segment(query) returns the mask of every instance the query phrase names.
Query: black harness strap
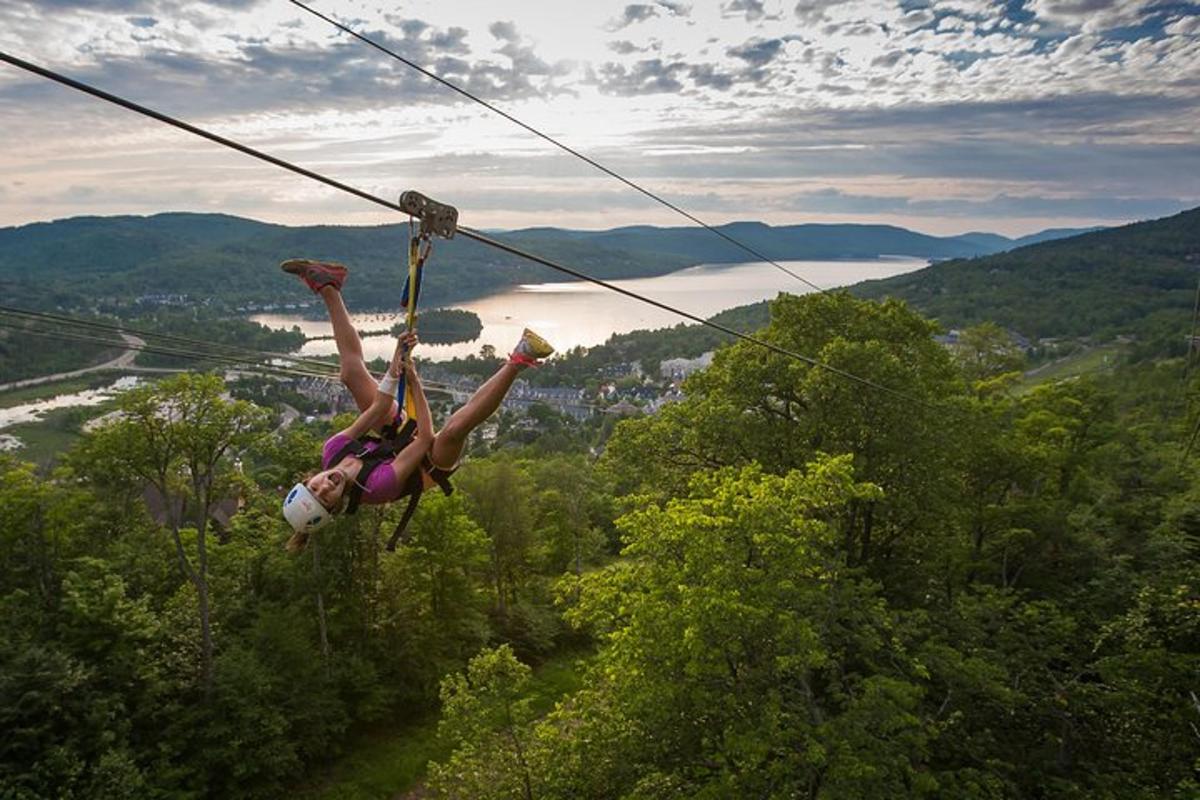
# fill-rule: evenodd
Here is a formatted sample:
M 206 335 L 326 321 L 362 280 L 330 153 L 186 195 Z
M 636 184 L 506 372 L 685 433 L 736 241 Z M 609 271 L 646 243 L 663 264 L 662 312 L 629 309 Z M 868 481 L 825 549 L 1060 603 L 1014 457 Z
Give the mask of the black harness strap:
M 394 423 L 382 429 L 382 437 L 367 437 L 349 442 L 335 454 L 330 463 L 335 465 L 351 454 L 360 459 L 362 464 L 346 494 L 347 504 L 345 514 L 355 514 L 361 502 L 365 485 L 373 472 L 410 444 L 415 436 L 416 422 L 410 419 L 399 427 Z M 398 543 L 404 540 L 403 534 L 416 510 L 424 487 L 423 472 L 427 472 L 447 496 L 454 491 L 448 479 L 455 470 L 444 470 L 435 466 L 426 454 L 421 466 L 410 475 L 401 496 L 409 496 L 409 502 L 395 530 L 387 544 L 387 551 L 394 551 Z M 367 451 L 367 444 L 377 445 L 373 450 Z

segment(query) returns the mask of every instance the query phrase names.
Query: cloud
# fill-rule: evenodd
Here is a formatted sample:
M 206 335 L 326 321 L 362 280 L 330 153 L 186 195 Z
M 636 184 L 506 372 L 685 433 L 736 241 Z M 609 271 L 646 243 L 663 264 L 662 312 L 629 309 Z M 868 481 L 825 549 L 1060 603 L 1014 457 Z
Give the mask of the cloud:
M 765 16 L 764 0 L 732 0 L 721 6 L 721 11 L 726 14 L 742 14 L 746 20 L 752 22 L 760 19 Z
M 985 214 L 1034 207 L 1030 198 L 1054 199 L 1063 214 L 1088 193 L 1132 204 L 1190 197 L 1200 168 L 1195 135 L 1200 117 L 1200 5 L 1162 0 L 787 0 L 729 0 L 688 6 L 674 0 L 585 4 L 558 21 L 517 0 L 494 0 L 480 19 L 432 5 L 416 19 L 356 4 L 354 28 L 486 99 L 538 122 L 546 120 L 546 101 L 552 101 L 556 132 L 582 150 L 718 209 L 732 186 L 752 198 L 764 185 L 781 194 L 833 185 L 845 195 L 822 198 L 883 214 Z M 403 158 L 404 175 L 436 174 L 449 187 L 507 179 L 562 180 L 564 167 L 526 156 L 535 148 L 499 120 L 486 122 L 457 95 L 283 4 L 211 3 L 158 0 L 8 0 L 0 49 L 26 48 L 30 59 L 164 111 L 316 158 L 367 181 L 377 181 L 381 162 Z M 142 121 L 51 84 L 9 69 L 0 73 L 0 128 L 6 131 L 4 150 L 36 154 L 36 141 L 77 142 L 86 129 L 91 161 L 84 177 L 59 179 L 57 185 L 90 185 L 111 163 L 102 144 L 118 138 L 129 150 Z M 10 173 L 24 176 L 43 167 L 41 156 L 0 154 L 0 172 L 23 158 L 39 166 Z M 62 147 L 59 163 L 85 164 L 80 148 Z M 931 206 L 940 194 L 944 203 L 967 196 L 990 205 Z M 429 136 L 415 143 L 410 128 Z
M 827 12 L 830 8 L 837 6 L 842 0 L 799 0 L 793 10 L 800 22 L 806 25 L 815 25 L 829 20 Z
M 488 29 L 493 36 L 499 39 L 510 42 L 517 42 L 521 39 L 517 31 L 515 24 L 511 22 L 498 21 L 491 24 Z
M 673 0 L 657 0 L 657 5 L 665 9 L 673 15 L 679 17 L 688 17 L 691 13 L 691 7 L 684 3 Z
M 1175 36 L 1200 36 L 1200 13 L 1190 16 L 1182 16 L 1174 19 L 1167 24 L 1164 29 L 1167 34 Z
M 608 49 L 620 55 L 628 55 L 639 52 L 646 52 L 654 48 L 652 46 L 640 47 L 627 40 L 615 40 L 607 44 Z
M 922 27 L 931 24 L 936 18 L 933 12 L 926 8 L 920 8 L 908 11 L 901 16 L 899 20 L 900 25 L 907 29 L 913 29 Z
M 536 52 L 536 45 L 531 43 L 523 43 L 523 38 L 517 29 L 516 25 L 510 22 L 494 22 L 488 29 L 491 34 L 505 43 L 495 51 L 509 58 L 513 75 L 522 76 L 535 75 L 542 76 L 562 74 L 567 71 L 566 65 L 562 64 L 553 66 L 538 56 Z
M 1036 18 L 1057 26 L 1095 31 L 1135 25 L 1141 21 L 1150 0 L 1027 0 L 1026 9 L 1034 14 Z
M 906 55 L 903 51 L 896 50 L 876 57 L 871 61 L 871 67 L 878 67 L 887 70 L 894 68 Z
M 36 0 L 36 3 L 25 3 L 44 12 L 55 12 L 82 11 L 98 13 L 148 13 L 157 12 L 164 15 L 170 15 L 174 9 L 184 5 L 180 2 L 164 2 L 164 0 Z M 244 11 L 263 4 L 266 0 L 197 0 L 198 3 L 229 9 Z
M 630 25 L 650 19 L 658 15 L 658 6 L 649 4 L 633 4 L 625 6 L 620 19 L 612 24 L 612 29 L 614 30 L 626 27 Z
M 722 91 L 726 90 L 732 87 L 735 81 L 734 76 L 727 72 L 721 71 L 713 65 L 709 64 L 692 65 L 688 71 L 688 76 L 696 86 L 711 88 Z
M 611 62 L 602 65 L 598 71 L 597 86 L 602 93 L 621 95 L 638 95 L 680 91 L 684 88 L 677 76 L 687 71 L 687 65 L 681 62 L 668 63 L 658 58 L 637 61 L 630 69 L 622 64 Z
M 1030 218 L 1084 218 L 1114 220 L 1154 218 L 1174 214 L 1196 205 L 1200 198 L 1156 197 L 1070 196 L 1013 195 L 1004 193 L 978 199 L 950 198 L 927 199 L 904 196 L 857 195 L 829 188 L 796 194 L 787 203 L 793 210 L 811 213 L 858 215 L 900 214 L 924 216 Z
M 754 38 L 738 46 L 726 49 L 726 54 L 741 59 L 753 66 L 760 67 L 770 63 L 780 52 L 784 42 L 780 39 L 766 39 Z

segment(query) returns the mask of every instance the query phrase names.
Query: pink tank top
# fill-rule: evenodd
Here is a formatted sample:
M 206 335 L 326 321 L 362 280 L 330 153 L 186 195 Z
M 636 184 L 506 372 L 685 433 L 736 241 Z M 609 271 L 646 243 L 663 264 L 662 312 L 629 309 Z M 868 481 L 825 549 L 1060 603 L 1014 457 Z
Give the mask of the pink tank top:
M 361 500 L 362 504 L 383 504 L 395 501 L 403 496 L 403 487 L 398 480 L 392 467 L 393 459 L 389 458 L 381 463 L 370 475 L 365 485 Z M 322 455 L 322 469 L 330 469 L 333 465 L 332 460 L 352 439 L 339 432 L 325 442 Z M 365 446 L 368 453 L 379 447 L 376 443 L 367 442 Z

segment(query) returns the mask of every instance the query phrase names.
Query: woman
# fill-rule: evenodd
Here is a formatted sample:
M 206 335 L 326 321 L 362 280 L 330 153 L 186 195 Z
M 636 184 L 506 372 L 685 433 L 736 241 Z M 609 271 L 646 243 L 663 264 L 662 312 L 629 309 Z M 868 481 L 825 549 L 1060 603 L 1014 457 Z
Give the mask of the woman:
M 361 483 L 361 503 L 386 504 L 412 492 L 414 475 L 419 471 L 423 489 L 440 484 L 456 469 L 470 432 L 495 412 L 520 372 L 553 353 L 553 348 L 528 328 L 506 363 L 453 415 L 439 433 L 434 433 L 429 408 L 410 354 L 418 339 L 411 331 L 400 336 L 385 377 L 376 383 L 366 368 L 361 342 L 339 292 L 349 271 L 340 264 L 294 258 L 281 264 L 282 269 L 301 278 L 326 303 L 340 360 L 340 379 L 351 392 L 361 412 L 352 424 L 324 443 L 321 470 L 294 486 L 283 503 L 284 516 L 296 532 L 288 543 L 289 550 L 302 550 L 312 532 L 329 522 L 343 508 L 365 462 L 380 445 L 358 442 L 362 437 L 400 419 L 402 415 L 394 396 L 402 369 L 415 404 L 415 438 L 391 457 L 382 460 Z

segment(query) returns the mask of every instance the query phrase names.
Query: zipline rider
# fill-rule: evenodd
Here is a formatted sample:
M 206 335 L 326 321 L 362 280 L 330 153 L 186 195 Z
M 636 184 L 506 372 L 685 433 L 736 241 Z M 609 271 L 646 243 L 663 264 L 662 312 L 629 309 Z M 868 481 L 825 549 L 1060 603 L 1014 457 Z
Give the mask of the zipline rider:
M 339 377 L 353 396 L 361 412 L 352 424 L 324 442 L 321 470 L 302 479 L 288 493 L 283 503 L 283 515 L 295 531 L 287 546 L 292 552 L 304 549 L 311 534 L 343 511 L 353 513 L 359 504 L 386 504 L 410 496 L 409 506 L 387 548 L 394 549 L 423 489 L 439 486 L 448 494 L 451 490 L 447 479 L 457 468 L 470 432 L 494 413 L 521 372 L 553 353 L 553 347 L 527 328 L 508 359 L 435 434 L 427 402 L 411 354 L 419 339 L 411 330 L 400 335 L 386 375 L 377 383 L 366 367 L 360 338 L 342 299 L 341 289 L 349 271 L 341 264 L 294 258 L 280 265 L 284 271 L 297 276 L 324 301 L 329 314 L 340 361 Z M 411 416 L 406 415 L 395 398 L 402 376 L 411 402 Z M 379 430 L 383 437 L 369 436 Z

